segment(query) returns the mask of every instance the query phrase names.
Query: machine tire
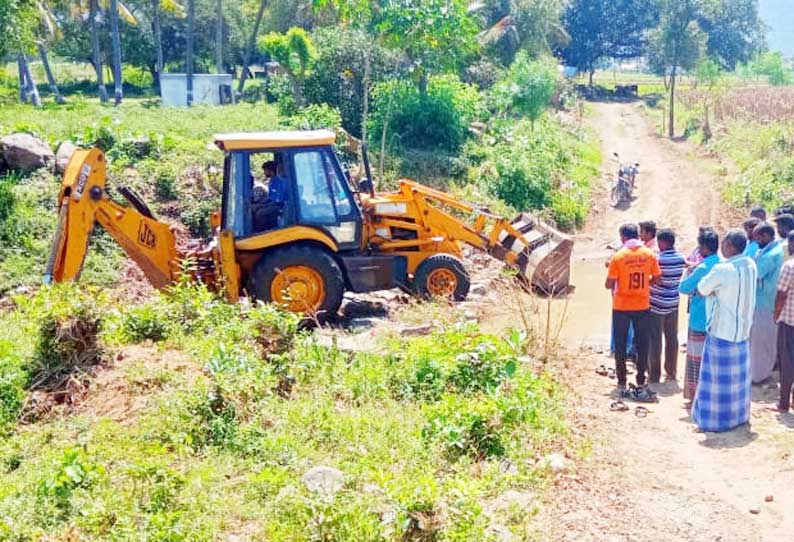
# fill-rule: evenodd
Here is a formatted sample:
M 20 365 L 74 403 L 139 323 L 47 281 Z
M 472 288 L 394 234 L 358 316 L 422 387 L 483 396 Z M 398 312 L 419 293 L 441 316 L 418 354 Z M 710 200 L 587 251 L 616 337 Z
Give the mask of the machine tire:
M 289 277 L 285 278 L 283 274 L 292 270 L 309 278 L 321 280 L 323 295 L 317 301 L 317 307 L 312 310 L 301 310 L 296 307 L 288 308 L 294 312 L 304 313 L 309 316 L 313 315 L 323 320 L 336 315 L 342 302 L 345 290 L 345 282 L 341 268 L 326 250 L 309 246 L 299 245 L 276 249 L 262 257 L 256 265 L 252 274 L 251 289 L 257 299 L 267 303 L 278 303 L 273 294 L 274 282 L 279 280 L 292 284 Z
M 428 299 L 435 297 L 446 297 L 456 301 L 461 301 L 465 300 L 469 292 L 471 284 L 469 275 L 462 261 L 453 255 L 445 254 L 437 254 L 427 258 L 419 265 L 415 274 L 413 284 L 418 295 L 423 298 Z

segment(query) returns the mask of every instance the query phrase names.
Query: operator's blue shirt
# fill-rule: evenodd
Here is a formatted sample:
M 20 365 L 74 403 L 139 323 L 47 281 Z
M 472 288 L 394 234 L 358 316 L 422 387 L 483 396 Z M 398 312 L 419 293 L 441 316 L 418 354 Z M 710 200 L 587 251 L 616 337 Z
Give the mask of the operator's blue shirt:
M 286 179 L 279 175 L 276 175 L 271 178 L 268 184 L 268 199 L 273 202 L 280 203 L 285 203 L 287 199 L 287 184 Z
M 709 274 L 713 267 L 720 262 L 720 256 L 713 254 L 704 259 L 692 272 L 684 276 L 679 285 L 679 293 L 690 296 L 690 305 L 689 328 L 693 331 L 703 333 L 707 332 L 706 298 L 697 293 L 698 284 L 702 278 Z
M 771 242 L 757 253 L 755 260 L 758 268 L 756 303 L 755 309 L 759 311 L 772 312 L 774 309 L 778 280 L 781 269 L 784 262 L 784 257 L 782 245 L 779 239 Z

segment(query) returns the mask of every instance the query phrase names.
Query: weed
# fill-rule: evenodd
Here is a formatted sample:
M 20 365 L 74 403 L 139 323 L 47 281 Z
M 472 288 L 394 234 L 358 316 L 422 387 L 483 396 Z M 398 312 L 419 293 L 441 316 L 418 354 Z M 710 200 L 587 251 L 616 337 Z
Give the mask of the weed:
M 146 340 L 151 340 L 156 342 L 164 340 L 168 337 L 170 324 L 168 315 L 161 304 L 145 304 L 131 309 L 123 314 L 121 324 L 122 333 L 125 342 L 140 342 Z
M 45 475 L 40 481 L 38 487 L 38 494 L 40 498 L 53 500 L 58 509 L 64 514 L 69 511 L 73 493 L 79 489 L 89 489 L 105 476 L 105 468 L 94 462 L 89 458 L 84 449 L 77 447 L 68 447 L 63 452 L 54 469 Z
M 5 340 L 0 340 L 0 433 L 15 425 L 24 403 L 24 389 L 27 383 L 27 375 L 22 365 L 22 360 L 13 350 L 11 343 Z

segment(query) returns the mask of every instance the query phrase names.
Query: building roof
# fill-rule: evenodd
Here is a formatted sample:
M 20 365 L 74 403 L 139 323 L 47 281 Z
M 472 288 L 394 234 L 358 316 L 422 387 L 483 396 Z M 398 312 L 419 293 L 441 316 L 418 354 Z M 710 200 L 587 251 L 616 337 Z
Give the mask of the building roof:
M 295 147 L 318 146 L 332 145 L 335 141 L 337 135 L 329 130 L 307 130 L 299 131 L 282 131 L 216 134 L 213 141 L 223 151 L 246 150 L 264 150 Z

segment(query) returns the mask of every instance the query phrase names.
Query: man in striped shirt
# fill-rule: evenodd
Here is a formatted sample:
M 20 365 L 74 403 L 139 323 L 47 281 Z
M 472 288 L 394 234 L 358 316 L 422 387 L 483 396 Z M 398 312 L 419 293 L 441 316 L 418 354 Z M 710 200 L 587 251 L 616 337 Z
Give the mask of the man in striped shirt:
M 651 286 L 650 295 L 650 314 L 649 379 L 651 384 L 659 383 L 661 376 L 662 344 L 664 340 L 664 367 L 667 380 L 676 380 L 679 342 L 678 343 L 678 322 L 680 295 L 679 284 L 686 267 L 685 257 L 675 250 L 676 237 L 671 229 L 661 229 L 657 235 L 659 254 L 658 259 L 661 270 L 661 281 L 656 285 Z

